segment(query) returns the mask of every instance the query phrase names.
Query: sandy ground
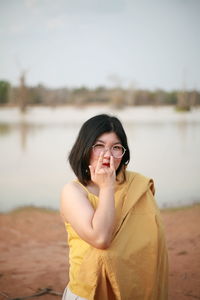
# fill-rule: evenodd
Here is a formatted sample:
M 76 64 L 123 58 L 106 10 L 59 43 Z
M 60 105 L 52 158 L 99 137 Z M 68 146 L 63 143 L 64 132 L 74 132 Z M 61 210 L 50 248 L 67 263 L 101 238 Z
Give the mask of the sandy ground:
M 0 299 L 12 299 L 31 295 L 39 290 L 48 288 L 61 294 L 68 280 L 68 252 L 65 229 L 58 212 L 49 211 L 32 208 L 27 208 L 6 214 L 0 214 Z M 162 212 L 163 220 L 165 225 L 167 242 L 169 253 L 170 270 L 169 275 L 169 300 L 185 300 L 200 299 L 200 205 L 196 205 L 185 209 L 171 210 Z M 45 299 L 52 300 L 60 299 L 61 296 L 52 295 L 48 293 L 31 299 Z

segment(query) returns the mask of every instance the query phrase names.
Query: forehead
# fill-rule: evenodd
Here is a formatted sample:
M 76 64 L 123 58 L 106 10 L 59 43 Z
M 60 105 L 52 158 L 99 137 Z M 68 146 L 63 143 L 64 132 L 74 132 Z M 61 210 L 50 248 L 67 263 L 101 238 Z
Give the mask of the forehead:
M 101 135 L 95 140 L 100 141 L 101 141 L 105 143 L 108 142 L 115 143 L 119 142 L 120 144 L 120 140 L 119 137 L 115 134 L 117 133 L 111 132 L 108 132 L 104 133 Z

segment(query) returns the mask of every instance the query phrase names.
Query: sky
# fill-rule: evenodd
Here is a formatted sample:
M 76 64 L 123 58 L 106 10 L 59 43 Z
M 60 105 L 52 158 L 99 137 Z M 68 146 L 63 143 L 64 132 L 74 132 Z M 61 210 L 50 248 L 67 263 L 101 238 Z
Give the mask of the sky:
M 31 86 L 39 84 L 54 88 L 59 87 L 75 87 L 86 86 L 92 88 L 99 86 L 119 86 L 123 87 L 170 90 L 177 89 L 200 89 L 200 0 L 76 0 L 0 0 L 0 80 L 7 80 L 14 85 L 18 85 L 20 74 L 25 71 L 27 84 Z

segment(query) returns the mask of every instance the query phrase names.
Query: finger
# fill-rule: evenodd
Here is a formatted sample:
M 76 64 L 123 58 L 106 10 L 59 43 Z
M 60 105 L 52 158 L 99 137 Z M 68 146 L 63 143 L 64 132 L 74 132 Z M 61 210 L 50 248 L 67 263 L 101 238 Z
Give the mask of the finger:
M 91 178 L 91 180 L 94 176 L 95 171 L 93 166 L 89 165 L 90 174 Z
M 96 168 L 97 171 L 102 168 L 103 158 L 104 152 L 102 151 L 100 155 L 97 163 Z
M 110 156 L 110 169 L 114 170 L 115 168 L 114 164 L 114 160 L 113 156 Z

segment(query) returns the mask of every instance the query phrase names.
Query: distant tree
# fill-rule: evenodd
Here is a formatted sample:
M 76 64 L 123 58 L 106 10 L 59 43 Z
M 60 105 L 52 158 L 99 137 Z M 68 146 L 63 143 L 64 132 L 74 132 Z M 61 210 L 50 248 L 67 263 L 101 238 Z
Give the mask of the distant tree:
M 75 89 L 74 88 L 74 93 L 77 94 L 84 94 L 88 93 L 89 89 L 83 86 Z
M 30 87 L 29 90 L 29 103 L 32 105 L 42 104 L 43 100 L 43 96 L 45 89 L 41 84 L 39 84 L 35 87 Z
M 191 107 L 195 107 L 200 104 L 200 94 L 195 90 L 193 90 L 189 92 L 189 96 L 190 102 Z
M 74 104 L 80 106 L 81 106 L 87 103 L 89 98 L 90 98 L 90 91 L 91 93 L 90 89 L 87 88 L 83 86 L 78 88 L 73 89 L 72 96 L 73 105 Z
M 156 89 L 155 91 L 151 93 L 152 105 L 156 105 L 155 106 L 164 104 L 165 103 L 166 93 L 166 92 L 161 89 Z
M 136 88 L 136 84 L 133 80 L 129 85 L 126 91 L 125 92 L 125 104 L 128 105 L 135 105 L 135 97 L 137 89 Z
M 110 101 L 109 92 L 105 86 L 100 86 L 98 87 L 97 87 L 93 90 L 91 102 L 92 103 L 108 104 Z
M 124 107 L 125 100 L 124 91 L 120 88 L 116 88 L 112 89 L 110 93 L 111 105 L 115 108 L 120 109 Z
M 106 91 L 106 87 L 102 86 L 99 86 L 97 87 L 93 90 L 97 93 L 102 93 Z
M 172 92 L 166 92 L 166 94 L 165 103 L 171 105 L 176 105 L 178 97 L 178 92 L 174 91 L 170 91 Z
M 19 90 L 19 100 L 18 98 L 19 103 L 19 107 L 21 112 L 25 112 L 27 107 L 28 99 L 28 90 L 26 86 L 26 71 L 22 71 L 19 79 L 20 83 Z
M 7 81 L 1 80 L 0 83 L 0 104 L 5 104 L 9 102 L 10 94 L 10 89 L 11 87 L 9 82 Z
M 180 90 L 182 91 L 179 91 L 177 99 L 176 110 L 179 111 L 186 111 L 190 110 L 190 101 L 188 93 L 184 90 Z

